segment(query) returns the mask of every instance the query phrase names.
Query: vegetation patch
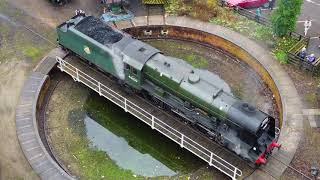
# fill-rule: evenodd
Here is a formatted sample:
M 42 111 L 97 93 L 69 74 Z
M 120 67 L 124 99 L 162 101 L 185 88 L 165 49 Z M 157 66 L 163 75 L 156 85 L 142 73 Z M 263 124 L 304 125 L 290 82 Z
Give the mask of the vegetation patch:
M 193 53 L 192 54 L 186 55 L 185 60 L 195 67 L 198 68 L 203 68 L 208 66 L 208 62 L 204 57 L 197 55 Z
M 233 10 L 226 7 L 222 7 L 218 5 L 216 1 L 210 0 L 205 1 L 187 0 L 169 0 L 166 6 L 166 11 L 171 14 L 176 15 L 184 15 L 223 26 L 229 28 L 246 36 L 269 48 L 272 52 L 275 58 L 279 60 L 282 63 L 286 63 L 287 61 L 286 55 L 284 56 L 287 52 L 297 41 L 288 36 L 278 37 L 274 35 L 272 27 L 266 26 L 258 23 L 234 12 Z
M 28 46 L 30 47 L 25 47 L 25 49 L 23 51 L 24 55 L 29 58 L 31 58 L 32 61 L 34 61 L 40 58 L 42 54 L 40 49 L 33 46 Z

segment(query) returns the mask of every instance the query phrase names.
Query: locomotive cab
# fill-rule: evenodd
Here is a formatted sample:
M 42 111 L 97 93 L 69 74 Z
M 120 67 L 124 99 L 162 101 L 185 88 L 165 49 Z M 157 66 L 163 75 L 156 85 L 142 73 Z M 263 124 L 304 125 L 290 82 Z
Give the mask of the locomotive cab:
M 124 66 L 125 66 L 124 70 L 125 76 L 125 80 L 126 84 L 127 84 L 137 89 L 140 89 L 141 85 L 141 71 L 134 67 L 130 65 L 125 63 Z
M 125 37 L 121 42 L 121 44 L 126 44 L 125 48 L 123 49 L 122 54 L 124 66 L 125 79 L 125 83 L 138 90 L 141 90 L 142 88 L 141 86 L 143 82 L 142 81 L 143 77 L 142 76 L 142 70 L 145 64 L 151 57 L 160 52 L 158 49 L 156 49 L 149 45 L 141 42 L 130 37 Z

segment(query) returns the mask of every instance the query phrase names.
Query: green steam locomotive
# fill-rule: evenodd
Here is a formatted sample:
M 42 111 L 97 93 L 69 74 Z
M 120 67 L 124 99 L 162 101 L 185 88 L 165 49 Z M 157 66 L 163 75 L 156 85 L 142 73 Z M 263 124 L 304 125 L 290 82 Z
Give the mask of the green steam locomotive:
M 160 105 L 173 112 L 187 121 L 194 125 L 213 140 L 221 144 L 246 160 L 256 164 L 264 164 L 274 148 L 280 146 L 277 142 L 275 130 L 275 119 L 251 105 L 232 96 L 228 89 L 223 86 L 224 81 L 219 81 L 214 74 L 206 70 L 194 68 L 183 60 L 163 55 L 159 50 L 145 43 L 135 39 L 123 32 L 107 25 L 101 19 L 91 16 L 87 16 L 80 14 L 63 23 L 57 27 L 58 41 L 63 48 L 76 54 L 87 61 L 93 64 L 106 73 L 114 76 L 123 87 L 132 91 Z

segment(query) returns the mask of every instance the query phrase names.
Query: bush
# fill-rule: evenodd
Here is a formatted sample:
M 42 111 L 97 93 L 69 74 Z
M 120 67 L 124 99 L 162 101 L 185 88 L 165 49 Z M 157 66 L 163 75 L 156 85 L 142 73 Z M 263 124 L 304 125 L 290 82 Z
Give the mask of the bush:
M 298 16 L 300 13 L 302 2 L 302 0 L 279 0 L 278 5 L 278 9 L 274 10 L 272 14 L 271 15 L 271 19 L 273 27 L 274 33 L 279 36 L 281 37 L 285 35 L 289 32 L 295 31 L 295 27 Z
M 226 13 L 222 13 L 227 9 L 225 9 L 219 6 L 215 0 L 208 0 L 204 1 L 194 0 L 168 0 L 168 2 L 165 7 L 166 11 L 167 12 L 174 15 L 183 16 L 188 16 L 193 17 L 197 19 L 199 19 L 203 21 L 209 21 L 212 17 L 216 17 Z
M 288 63 L 287 54 L 287 53 L 282 50 L 281 50 L 279 51 L 278 51 L 275 53 L 276 59 L 280 61 L 280 63 L 287 64 Z

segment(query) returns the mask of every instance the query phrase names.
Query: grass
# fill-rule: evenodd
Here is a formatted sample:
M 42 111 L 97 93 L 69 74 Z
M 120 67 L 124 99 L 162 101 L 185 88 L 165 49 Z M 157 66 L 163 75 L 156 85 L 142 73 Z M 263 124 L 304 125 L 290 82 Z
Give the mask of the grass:
M 29 60 L 30 64 L 33 65 L 41 59 L 41 57 L 52 47 L 48 43 L 43 40 L 21 26 L 15 23 L 16 21 L 15 19 L 22 16 L 22 12 L 16 9 L 11 8 L 3 1 L 0 5 L 0 10 L 3 15 L 8 17 L 12 22 L 5 20 L 0 19 L 0 38 L 1 42 L 0 47 L 0 62 L 3 63 L 14 61 Z
M 197 68 L 204 68 L 208 66 L 208 61 L 203 57 L 199 55 L 193 53 L 191 54 L 186 54 L 184 58 L 183 59 L 185 60 L 193 66 Z
M 29 58 L 33 61 L 35 61 L 39 59 L 40 59 L 41 55 L 42 55 L 41 50 L 42 49 L 32 46 L 26 46 L 25 48 L 24 46 L 23 52 L 25 56 Z
M 243 89 L 243 88 L 240 83 L 239 85 L 232 87 L 232 94 L 237 97 L 241 99 L 243 99 L 244 94 Z
M 89 147 L 89 142 L 84 138 L 79 138 L 78 141 L 72 142 L 70 148 L 71 152 L 75 157 L 78 161 L 78 165 L 81 171 L 81 178 L 86 179 L 100 179 L 104 178 L 111 179 L 115 178 L 132 179 L 144 179 L 140 176 L 136 176 L 129 170 L 122 169 L 117 166 L 114 161 L 109 158 L 105 152 Z
M 276 58 L 279 62 L 284 64 L 288 63 L 287 53 L 291 47 L 295 45 L 298 41 L 289 37 L 285 36 L 286 37 L 278 38 L 276 40 L 275 46 L 272 50 L 272 52 Z

